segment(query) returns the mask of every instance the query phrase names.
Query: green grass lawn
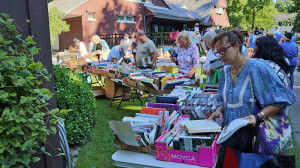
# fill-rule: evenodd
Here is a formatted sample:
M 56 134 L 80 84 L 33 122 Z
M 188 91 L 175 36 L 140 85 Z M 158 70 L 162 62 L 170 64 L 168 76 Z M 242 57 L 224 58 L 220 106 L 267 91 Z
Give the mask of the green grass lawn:
M 115 120 L 121 121 L 124 116 L 133 116 L 140 111 L 142 107 L 139 100 L 133 102 L 131 101 L 122 102 L 120 109 L 121 110 L 117 110 L 117 107 L 120 101 L 118 100 L 114 101 L 112 108 L 109 107 L 110 103 L 110 99 L 105 98 L 101 98 L 96 101 L 98 111 L 95 117 L 95 122 L 96 122 L 89 140 L 86 144 L 82 146 L 82 149 L 79 154 L 79 158 L 75 165 L 78 168 L 90 168 L 91 166 L 95 166 L 98 168 L 108 168 L 113 167 L 111 157 L 115 151 L 113 144 L 113 137 L 112 132 L 108 125 L 108 121 Z M 143 98 L 144 107 L 147 99 Z

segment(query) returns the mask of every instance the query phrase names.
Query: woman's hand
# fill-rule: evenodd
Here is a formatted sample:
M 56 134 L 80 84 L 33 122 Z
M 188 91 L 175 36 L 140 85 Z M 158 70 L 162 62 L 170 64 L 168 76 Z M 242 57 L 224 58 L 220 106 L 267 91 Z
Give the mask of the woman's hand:
M 255 116 L 254 115 L 250 115 L 245 117 L 242 119 L 249 120 L 248 126 L 253 127 L 255 127 L 257 121 L 256 120 Z
M 208 119 L 209 120 L 215 120 L 217 118 L 223 119 L 223 115 L 221 111 L 218 109 L 213 113 L 212 114 Z
M 172 57 L 171 60 L 172 62 L 176 62 L 177 59 L 174 57 Z

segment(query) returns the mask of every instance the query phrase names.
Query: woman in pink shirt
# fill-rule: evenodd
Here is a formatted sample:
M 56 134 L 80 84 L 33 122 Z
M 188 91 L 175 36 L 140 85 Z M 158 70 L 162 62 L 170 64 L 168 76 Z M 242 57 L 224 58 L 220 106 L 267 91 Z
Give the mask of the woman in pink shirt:
M 186 77 L 193 78 L 191 79 L 195 78 L 195 72 L 197 69 L 199 62 L 199 53 L 196 44 L 192 43 L 189 37 L 188 33 L 184 32 L 180 32 L 177 38 L 176 42 L 178 46 L 175 50 L 175 51 L 178 55 L 177 58 L 174 57 L 171 59 L 174 63 L 177 59 L 178 63 L 178 72 L 184 74 Z

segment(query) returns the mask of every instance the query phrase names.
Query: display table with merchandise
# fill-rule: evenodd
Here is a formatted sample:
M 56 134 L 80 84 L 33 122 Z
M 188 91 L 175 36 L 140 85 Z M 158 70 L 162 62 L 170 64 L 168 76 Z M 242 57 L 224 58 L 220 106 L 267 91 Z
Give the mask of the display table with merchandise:
M 119 150 L 113 154 L 112 157 L 112 162 L 114 166 L 124 167 L 133 168 L 176 168 L 174 167 L 183 168 L 201 168 L 201 166 L 191 165 L 186 164 L 182 163 L 168 162 L 157 160 L 156 161 L 156 156 L 143 153 L 141 153 L 133 152 L 125 150 Z

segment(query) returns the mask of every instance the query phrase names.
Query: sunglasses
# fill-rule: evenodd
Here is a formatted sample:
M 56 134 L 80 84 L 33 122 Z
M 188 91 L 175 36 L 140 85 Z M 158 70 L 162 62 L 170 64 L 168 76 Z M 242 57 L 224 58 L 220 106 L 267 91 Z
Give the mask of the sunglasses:
M 217 57 L 219 57 L 221 55 L 225 55 L 225 54 L 230 47 L 234 47 L 231 45 L 228 46 L 220 49 L 222 50 L 218 51 L 220 52 L 216 52 L 213 54 Z

